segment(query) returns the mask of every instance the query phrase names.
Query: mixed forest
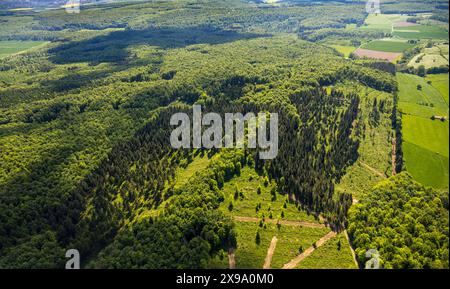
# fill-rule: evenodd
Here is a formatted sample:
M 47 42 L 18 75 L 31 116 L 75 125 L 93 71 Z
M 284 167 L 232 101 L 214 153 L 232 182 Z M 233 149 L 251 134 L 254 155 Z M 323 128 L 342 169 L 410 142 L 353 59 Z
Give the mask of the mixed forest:
M 439 38 L 448 26 L 448 1 L 406 0 L 382 3 L 383 14 L 408 16 L 409 24 L 426 14 L 427 28 L 439 39 L 411 39 L 390 49 L 402 49 L 401 56 L 397 61 L 356 56 L 356 48 L 373 48 L 396 32 L 374 27 L 362 1 L 240 1 L 173 1 L 88 1 L 76 15 L 60 7 L 29 7 L 1 0 L 0 4 L 0 268 L 65 268 L 65 252 L 72 248 L 79 250 L 84 268 L 364 268 L 367 249 L 377 249 L 383 268 L 449 268 L 448 185 L 442 178 L 448 171 L 448 109 L 448 39 Z M 274 160 L 259 159 L 259 149 L 175 149 L 170 146 L 171 116 L 181 111 L 191 115 L 193 104 L 201 104 L 204 112 L 275 112 L 279 114 L 279 152 Z M 413 141 L 425 136 L 412 129 L 411 118 L 425 119 L 438 127 L 433 143 Z M 440 51 L 447 45 L 447 63 L 408 65 L 417 55 Z M 429 152 L 435 162 L 419 169 L 421 150 L 411 151 L 413 146 Z M 422 101 L 425 90 L 434 97 Z M 429 177 L 429 169 L 436 170 L 437 177 Z M 447 85 L 447 100 L 440 100 Z

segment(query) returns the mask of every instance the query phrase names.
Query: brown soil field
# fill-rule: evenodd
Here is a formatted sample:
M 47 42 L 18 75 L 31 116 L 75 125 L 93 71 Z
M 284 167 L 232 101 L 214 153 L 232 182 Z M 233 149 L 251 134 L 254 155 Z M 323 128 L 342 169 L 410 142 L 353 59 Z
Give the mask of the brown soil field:
M 356 56 L 361 57 L 365 57 L 377 59 L 382 59 L 387 60 L 391 62 L 401 55 L 401 53 L 386 52 L 370 50 L 359 48 L 353 52 Z

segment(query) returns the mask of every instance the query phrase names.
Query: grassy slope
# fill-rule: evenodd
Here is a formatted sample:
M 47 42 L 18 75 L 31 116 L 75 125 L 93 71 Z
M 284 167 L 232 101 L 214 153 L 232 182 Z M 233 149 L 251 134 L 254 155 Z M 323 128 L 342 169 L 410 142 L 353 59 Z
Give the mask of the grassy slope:
M 398 27 L 394 29 L 393 35 L 401 38 L 408 39 L 448 39 L 448 32 L 437 26 L 421 25 L 418 26 L 402 27 Z
M 228 214 L 245 217 L 256 217 L 261 218 L 264 216 L 268 219 L 271 212 L 273 219 L 281 218 L 281 214 L 283 211 L 286 219 L 303 221 L 316 222 L 313 215 L 309 215 L 304 211 L 300 211 L 293 203 L 286 202 L 287 198 L 284 195 L 277 193 L 277 199 L 272 201 L 271 190 L 274 184 L 268 184 L 268 187 L 264 186 L 263 178 L 256 173 L 255 170 L 245 166 L 242 170 L 241 175 L 232 179 L 224 185 L 223 190 L 225 199 L 220 208 L 222 210 Z M 234 195 L 237 187 L 243 194 L 245 198 L 234 200 Z M 228 207 L 230 202 L 233 202 L 233 209 L 230 213 Z M 261 203 L 261 209 L 256 213 L 256 207 L 258 203 Z M 261 188 L 261 194 L 256 193 L 259 185 Z M 286 203 L 286 209 L 282 206 Z
M 380 14 L 377 15 L 373 14 L 369 14 L 365 21 L 365 25 L 361 27 L 361 29 L 376 30 L 380 30 L 387 33 L 391 32 L 392 27 L 392 23 L 386 15 Z
M 449 105 L 449 75 L 448 73 L 446 74 L 430 74 L 426 76 L 426 81 L 431 81 L 431 85 L 437 89 L 444 98 L 445 102 Z
M 279 230 L 275 224 L 265 223 L 262 228 L 258 222 L 236 222 L 236 227 L 238 246 L 235 252 L 236 264 L 236 268 L 262 268 L 267 252 L 269 246 L 273 236 L 277 236 L 278 240 L 274 254 L 272 259 L 271 268 L 280 268 L 299 254 L 299 248 L 306 249 L 319 239 L 329 232 L 329 228 L 309 228 L 298 226 L 281 225 Z M 262 217 L 263 213 L 268 218 L 269 213 L 268 208 L 271 207 L 271 211 L 274 219 L 280 218 L 281 210 L 286 214 L 284 219 L 293 220 L 302 220 L 312 222 L 316 222 L 313 216 L 307 214 L 303 211 L 299 211 L 294 204 L 287 203 L 287 208 L 282 208 L 286 198 L 279 193 L 276 201 L 272 201 L 270 191 L 273 185 L 264 186 L 263 178 L 256 173 L 254 169 L 248 167 L 244 167 L 240 176 L 235 177 L 224 185 L 223 189 L 225 196 L 225 200 L 219 208 L 231 216 Z M 335 268 L 348 268 L 347 260 L 352 260 L 350 251 L 343 250 L 340 252 L 343 256 L 337 256 L 334 263 Z M 228 258 L 225 254 L 221 254 L 211 261 L 210 268 L 228 268 Z M 234 200 L 234 194 L 236 186 L 244 193 L 244 199 Z M 261 243 L 258 245 L 255 240 L 257 231 L 260 231 Z M 255 208 L 258 203 L 262 203 L 262 208 L 257 214 Z M 234 206 L 231 212 L 228 209 L 228 205 L 231 200 Z M 341 246 L 348 248 L 348 242 L 344 239 Z M 257 189 L 259 185 L 263 189 L 260 195 L 257 194 Z M 338 260 L 344 260 L 341 265 Z
M 281 268 L 284 264 L 288 262 L 299 254 L 299 248 L 302 247 L 305 249 L 309 247 L 329 231 L 329 229 L 323 228 L 304 228 L 282 225 L 279 230 L 275 224 L 266 224 L 266 228 L 260 228 L 258 223 L 254 223 L 236 222 L 237 240 L 238 244 L 235 252 L 236 268 L 262 268 L 266 257 L 269 246 L 273 236 L 277 236 L 278 240 L 273 256 L 271 264 L 271 268 Z M 228 258 L 226 257 L 221 260 L 218 256 L 210 264 L 210 268 L 228 268 Z M 261 240 L 258 246 L 256 242 L 256 234 L 259 230 Z
M 174 188 L 182 187 L 182 186 L 186 184 L 193 175 L 197 172 L 202 170 L 206 168 L 210 162 L 211 158 L 210 160 L 206 154 L 202 156 L 200 155 L 195 157 L 192 162 L 187 165 L 184 169 L 180 168 L 177 171 L 177 175 L 176 173 Z
M 449 158 L 443 156 L 407 141 L 403 142 L 403 150 L 405 157 L 405 163 L 407 171 L 411 172 L 416 180 L 424 184 L 431 185 L 437 188 L 448 188 L 449 184 Z
M 403 126 L 403 137 L 404 141 L 403 146 L 406 169 L 411 173 L 416 180 L 426 185 L 430 185 L 437 188 L 443 188 L 448 187 L 449 165 L 449 126 L 448 121 L 444 122 L 429 119 L 431 116 L 436 114 L 448 116 L 448 105 L 439 91 L 439 90 L 426 83 L 426 79 L 413 75 L 399 74 L 397 76 L 399 84 L 399 107 L 403 114 L 402 120 Z M 422 85 L 422 90 L 417 89 L 418 84 Z M 420 103 L 424 103 L 433 104 L 426 106 Z
M 307 258 L 300 263 L 297 268 L 302 269 L 357 269 L 352 257 L 351 252 L 346 239 L 343 233 L 342 233 L 330 240 L 325 244 L 317 249 Z M 342 243 L 339 250 L 338 246 L 338 242 Z
M 433 113 L 437 115 L 448 115 L 448 105 L 443 97 L 438 90 L 431 85 L 427 84 L 425 79 L 415 75 L 406 74 L 398 73 L 397 78 L 399 85 L 399 106 L 400 110 L 404 113 L 409 113 L 414 114 L 414 111 L 408 111 L 408 107 L 403 107 L 404 103 L 408 103 L 417 105 L 424 106 L 424 110 L 430 110 L 431 107 Z M 417 85 L 421 85 L 423 89 L 419 90 L 417 89 Z M 425 103 L 434 105 L 430 106 L 421 105 Z M 433 115 L 427 115 L 428 118 Z
M 415 45 L 405 42 L 397 41 L 393 41 L 375 40 L 363 45 L 362 48 L 371 50 L 389 52 L 401 52 L 405 51 L 405 50 L 413 47 Z
M 15 54 L 21 52 L 46 44 L 48 42 L 42 41 L 0 41 L 0 59 L 5 57 L 9 55 Z
M 380 124 L 375 127 L 370 126 L 368 119 L 374 98 L 381 99 L 386 99 L 392 106 L 392 95 L 374 90 L 363 88 L 359 86 L 350 86 L 346 89 L 358 90 L 361 97 L 361 102 L 360 106 L 365 128 L 364 136 L 360 140 L 360 146 L 358 151 L 359 155 L 358 161 L 348 168 L 347 172 L 336 186 L 336 190 L 340 191 L 344 191 L 352 193 L 354 198 L 359 199 L 364 191 L 367 191 L 383 178 L 366 167 L 362 163 L 366 164 L 382 174 L 390 175 L 391 171 L 391 145 L 390 141 L 391 127 L 390 113 L 385 113 L 381 114 Z

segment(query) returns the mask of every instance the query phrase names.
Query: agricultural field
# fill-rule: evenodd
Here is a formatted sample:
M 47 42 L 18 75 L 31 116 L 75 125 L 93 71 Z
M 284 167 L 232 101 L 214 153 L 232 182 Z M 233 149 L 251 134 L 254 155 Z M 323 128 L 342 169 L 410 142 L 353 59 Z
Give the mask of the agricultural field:
M 449 32 L 438 26 L 424 25 L 417 25 L 419 26 L 400 27 L 396 27 L 393 31 L 393 35 L 405 39 L 448 39 L 448 33 Z
M 31 49 L 40 47 L 44 46 L 44 45 L 49 42 L 43 41 L 0 41 L 0 59 L 10 55 L 19 53 L 30 50 Z
M 390 33 L 392 30 L 392 22 L 386 14 L 369 14 L 367 18 L 365 20 L 364 25 L 360 27 L 360 29 L 367 30 L 379 30 L 386 33 Z
M 449 104 L 449 75 L 448 73 L 446 74 L 428 74 L 425 79 L 426 79 L 427 83 L 430 82 L 432 86 L 436 88 L 444 98 L 448 106 Z
M 385 40 L 376 40 L 365 44 L 361 46 L 361 48 L 369 50 L 381 51 L 388 52 L 398 52 L 396 53 L 402 52 L 413 47 L 414 47 L 414 45 L 406 42 L 407 41 Z
M 399 84 L 399 108 L 402 113 L 402 122 L 403 140 L 404 160 L 407 171 L 417 180 L 423 184 L 439 188 L 448 188 L 449 166 L 449 145 L 448 98 L 440 92 L 445 88 L 445 84 L 439 89 L 433 86 L 433 79 L 429 85 L 427 80 L 418 76 L 403 74 L 398 73 L 397 77 Z M 432 120 L 431 117 L 436 115 L 446 117 L 446 121 Z M 436 86 L 439 87 L 439 83 L 438 79 L 445 80 L 445 76 L 435 76 Z
M 371 50 L 361 48 L 357 48 L 353 53 L 360 58 L 370 58 L 377 59 L 386 60 L 390 62 L 393 62 L 401 57 L 401 53 L 392 52 L 388 52 Z

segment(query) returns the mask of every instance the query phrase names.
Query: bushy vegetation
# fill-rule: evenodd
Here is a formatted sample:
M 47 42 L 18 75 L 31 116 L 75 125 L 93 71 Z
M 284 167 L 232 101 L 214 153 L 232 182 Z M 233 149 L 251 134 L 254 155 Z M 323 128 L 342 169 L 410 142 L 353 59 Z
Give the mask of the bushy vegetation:
M 352 208 L 349 215 L 349 225 L 348 230 L 353 240 L 359 262 L 363 265 L 366 261 L 365 252 L 370 249 L 376 249 L 380 256 L 380 263 L 383 268 L 448 268 L 449 260 L 449 243 L 448 228 L 449 212 L 448 193 L 444 193 L 425 187 L 414 181 L 408 173 L 403 172 L 377 185 L 366 195 L 364 199 Z

